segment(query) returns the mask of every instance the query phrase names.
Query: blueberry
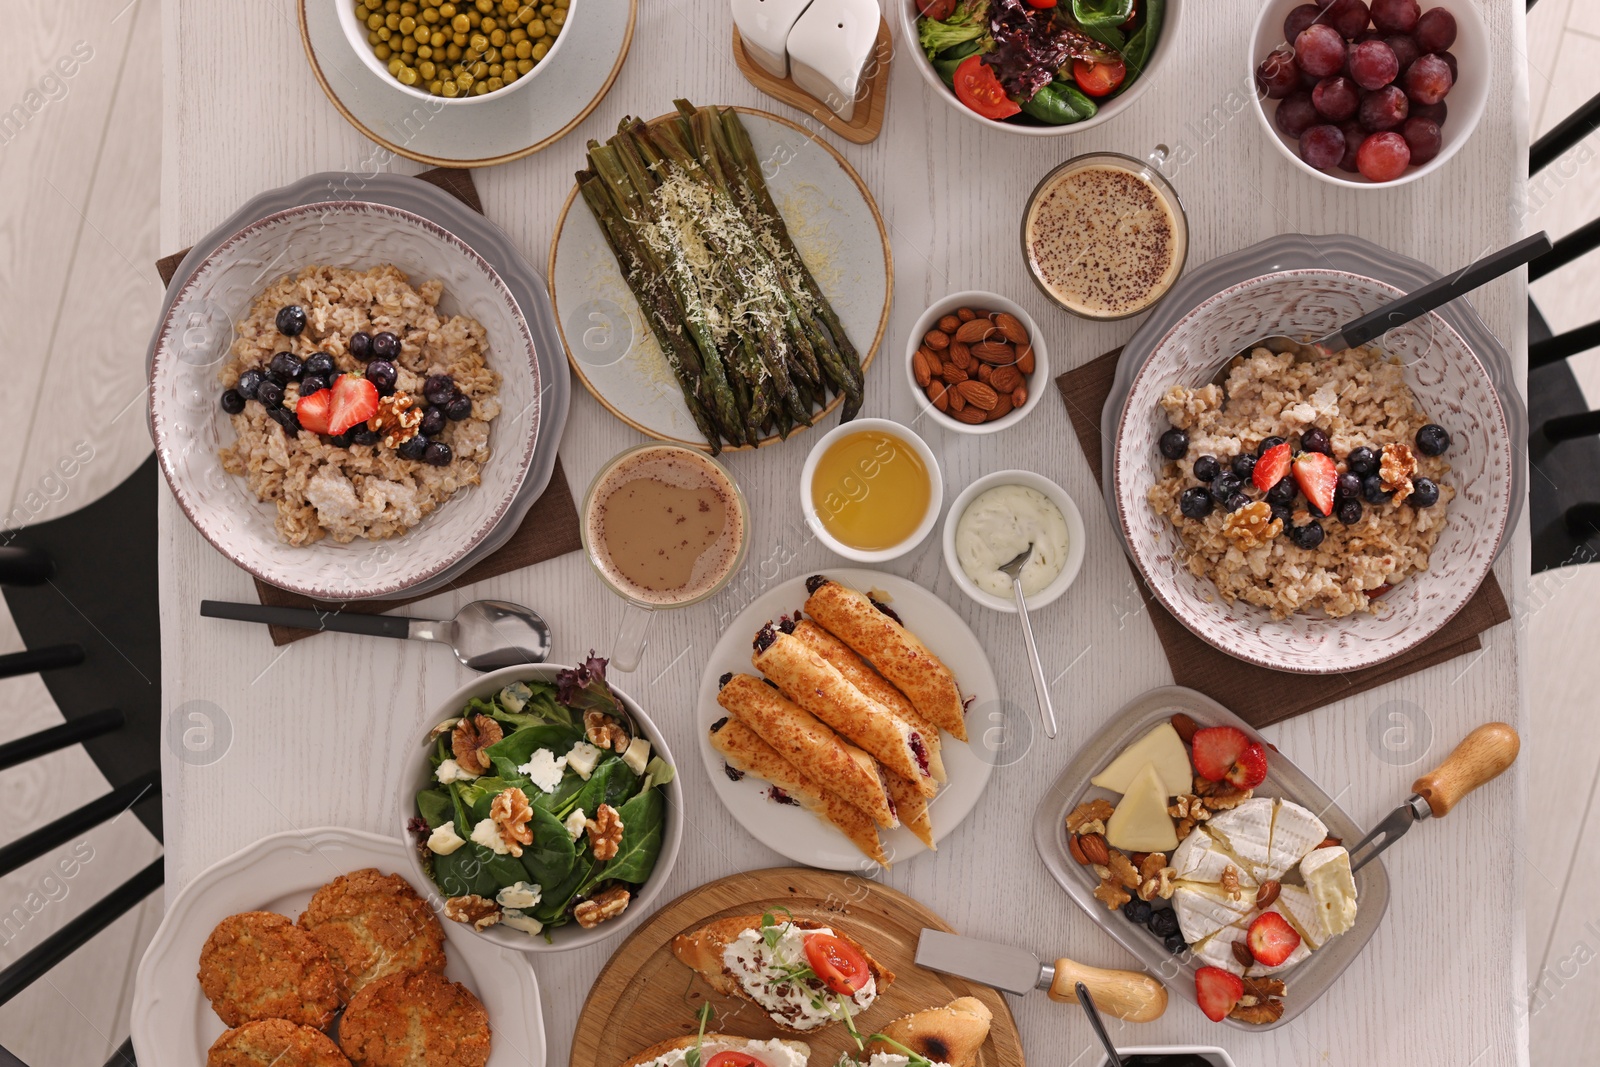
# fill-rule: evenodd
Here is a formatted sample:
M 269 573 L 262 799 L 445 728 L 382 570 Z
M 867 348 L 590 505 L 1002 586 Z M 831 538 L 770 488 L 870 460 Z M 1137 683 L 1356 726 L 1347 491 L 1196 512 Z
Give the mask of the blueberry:
M 1313 520 L 1306 525 L 1293 527 L 1289 530 L 1289 535 L 1292 542 L 1303 549 L 1312 549 L 1316 547 L 1323 541 L 1325 533 L 1322 526 Z
M 1384 490 L 1382 477 L 1378 474 L 1374 473 L 1366 476 L 1363 481 L 1362 491 L 1364 500 L 1369 504 L 1380 505 L 1388 502 L 1393 493 Z
M 302 374 L 304 365 L 300 358 L 288 352 L 279 352 L 272 357 L 269 367 L 273 374 L 285 381 L 298 379 Z
M 221 408 L 230 415 L 237 414 L 244 410 L 246 399 L 235 389 L 224 390 L 220 397 Z
M 1297 493 L 1297 486 L 1292 476 L 1285 476 L 1272 486 L 1266 493 L 1266 499 L 1269 504 L 1286 506 L 1293 503 Z
M 1242 482 L 1238 477 L 1229 472 L 1222 472 L 1211 482 L 1209 490 L 1213 499 L 1219 503 L 1225 503 L 1236 493 L 1242 489 Z
M 1352 450 L 1346 458 L 1347 469 L 1359 475 L 1366 475 L 1374 473 L 1378 469 L 1379 461 L 1379 456 L 1370 448 L 1363 446 Z
M 321 375 L 309 374 L 302 378 L 299 384 L 299 396 L 305 397 L 330 387 L 328 379 Z
M 1348 471 L 1339 475 L 1336 483 L 1335 496 L 1336 500 L 1351 500 L 1360 498 L 1362 490 L 1362 478 L 1358 474 Z
M 1177 428 L 1172 428 L 1161 435 L 1158 444 L 1159 452 L 1169 460 L 1180 460 L 1188 451 L 1188 436 L 1186 432 Z
M 1420 477 L 1413 480 L 1413 489 L 1407 500 L 1413 507 L 1422 508 L 1431 507 L 1438 502 L 1440 494 L 1439 486 L 1432 480 L 1424 477 Z
M 328 442 L 336 447 L 344 448 L 348 448 L 352 442 L 352 431 L 346 431 L 345 433 L 327 438 Z
M 365 362 L 371 358 L 373 354 L 372 348 L 373 340 L 372 336 L 365 332 L 356 332 L 350 336 L 347 342 L 347 352 L 358 361 Z
M 1418 450 L 1423 454 L 1429 456 L 1439 456 L 1448 451 L 1451 445 L 1451 437 L 1447 430 L 1441 426 L 1431 423 L 1423 426 L 1417 433 L 1415 439 Z
M 1258 458 L 1266 453 L 1269 449 L 1285 442 L 1284 438 L 1277 436 L 1269 436 L 1262 441 L 1258 446 L 1257 453 Z
M 383 360 L 374 360 L 367 365 L 365 373 L 367 380 L 371 381 L 381 395 L 389 395 L 394 391 L 397 379 L 397 373 L 393 364 Z
M 255 398 L 270 411 L 278 409 L 284 399 L 284 391 L 282 386 L 270 379 L 262 381 L 257 387 Z
M 1180 955 L 1188 951 L 1189 947 L 1180 934 L 1175 934 L 1165 939 L 1164 944 L 1168 951 L 1176 955 Z
M 1332 445 L 1328 434 L 1320 428 L 1309 428 L 1301 433 L 1301 451 L 1332 455 Z
M 1197 479 L 1203 482 L 1211 482 L 1222 470 L 1220 462 L 1213 455 L 1202 455 L 1195 460 L 1192 466 L 1192 472 Z
M 1124 915 L 1132 921 L 1135 909 L 1141 902 L 1136 899 L 1130 899 L 1120 908 Z
M 432 441 L 426 447 L 423 458 L 430 465 L 441 467 L 449 465 L 453 458 L 453 453 L 449 445 L 441 441 Z
M 304 309 L 296 305 L 282 307 L 277 313 L 275 320 L 276 328 L 281 334 L 292 337 L 301 334 L 307 325 L 307 316 Z
M 1131 913 L 1127 916 L 1138 925 L 1146 925 L 1153 914 L 1153 909 L 1147 902 L 1135 899 Z
M 1275 504 L 1271 506 L 1271 517 L 1282 522 L 1282 529 L 1286 530 L 1292 527 L 1293 522 L 1292 517 L 1292 513 L 1287 505 Z
M 1247 453 L 1241 453 L 1232 460 L 1231 469 L 1239 478 L 1247 482 L 1251 479 L 1257 461 L 1256 457 Z
M 470 397 L 458 393 L 445 407 L 445 413 L 451 421 L 462 421 L 470 417 L 472 413 L 472 401 Z
M 251 368 L 240 375 L 235 389 L 245 399 L 255 398 L 257 388 L 264 379 L 262 372 Z
M 335 362 L 329 353 L 320 351 L 315 353 L 305 361 L 303 370 L 304 374 L 318 375 L 327 378 L 331 378 L 335 372 L 336 368 Z
M 269 414 L 284 430 L 288 434 L 292 436 L 298 434 L 301 428 L 294 413 L 286 408 L 276 407 L 269 410 Z
M 1180 510 L 1183 515 L 1191 519 L 1204 519 L 1213 509 L 1214 503 L 1208 490 L 1202 487 L 1192 487 L 1184 491 L 1179 498 Z
M 1251 503 L 1251 499 L 1242 492 L 1236 492 L 1226 501 L 1226 507 L 1229 512 L 1237 511 Z
M 430 406 L 426 409 L 419 427 L 419 432 L 431 438 L 441 433 L 446 423 L 445 413 L 439 406 Z
M 1179 925 L 1175 912 L 1167 908 L 1154 911 L 1148 923 L 1149 930 L 1157 936 L 1163 938 L 1169 938 L 1178 933 Z
M 409 460 L 418 461 L 422 460 L 429 443 L 426 437 L 420 433 L 413 436 L 398 446 L 396 450 L 401 457 Z
M 447 375 L 430 375 L 425 381 L 422 392 L 428 403 L 442 407 L 447 404 L 456 394 L 456 388 L 453 379 Z
M 393 332 L 384 331 L 371 336 L 371 358 L 391 361 L 397 358 L 401 352 L 401 341 Z
M 1352 497 L 1341 501 L 1336 506 L 1335 513 L 1340 522 L 1346 525 L 1353 525 L 1361 521 L 1364 510 L 1360 500 Z
M 281 387 L 286 385 L 289 380 L 268 367 L 265 371 L 263 377 L 265 382 L 270 382 Z
M 348 433 L 353 444 L 368 445 L 374 445 L 379 441 L 381 436 L 378 431 L 369 429 L 364 423 Z

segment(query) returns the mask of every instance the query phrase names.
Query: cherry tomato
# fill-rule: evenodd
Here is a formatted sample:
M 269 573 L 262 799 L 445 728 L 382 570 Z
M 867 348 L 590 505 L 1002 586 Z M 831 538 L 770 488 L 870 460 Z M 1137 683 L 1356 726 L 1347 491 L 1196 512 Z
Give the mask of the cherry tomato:
M 1091 97 L 1103 97 L 1116 90 L 1126 78 L 1126 68 L 1124 63 L 1119 59 L 1111 62 L 1093 63 L 1082 60 L 1073 60 L 1073 77 L 1080 90 Z
M 953 78 L 954 90 L 958 98 L 965 106 L 986 118 L 1000 120 L 1019 113 L 1021 109 L 1017 103 L 1009 99 L 991 67 L 983 62 L 980 56 L 975 55 L 964 60 L 956 70 Z
M 808 934 L 804 940 L 805 953 L 812 970 L 830 991 L 849 996 L 862 988 L 871 977 L 871 970 L 866 958 L 847 941 L 828 934 Z
M 1054 8 L 1057 4 L 1058 0 L 1027 0 L 1028 4 L 1035 9 L 1045 9 Z
M 954 13 L 958 0 L 917 0 L 919 14 L 937 21 L 942 21 L 950 17 Z
M 745 1052 L 733 1051 L 724 1051 L 713 1056 L 706 1062 L 705 1067 L 767 1067 L 766 1063 Z

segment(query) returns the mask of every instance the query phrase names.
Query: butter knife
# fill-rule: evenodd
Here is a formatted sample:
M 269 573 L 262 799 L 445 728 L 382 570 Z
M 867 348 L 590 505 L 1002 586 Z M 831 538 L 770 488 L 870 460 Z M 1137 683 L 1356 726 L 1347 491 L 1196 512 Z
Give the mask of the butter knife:
M 924 928 L 921 932 L 914 961 L 920 967 L 973 981 L 1021 996 L 1037 989 L 1046 989 L 1050 998 L 1058 1002 L 1077 1003 L 1076 984 L 1081 983 L 1090 991 L 1096 1007 L 1126 1021 L 1147 1022 L 1162 1016 L 1168 999 L 1165 987 L 1150 975 L 1133 971 L 1095 968 L 1062 957 L 1045 964 L 1029 950 Z

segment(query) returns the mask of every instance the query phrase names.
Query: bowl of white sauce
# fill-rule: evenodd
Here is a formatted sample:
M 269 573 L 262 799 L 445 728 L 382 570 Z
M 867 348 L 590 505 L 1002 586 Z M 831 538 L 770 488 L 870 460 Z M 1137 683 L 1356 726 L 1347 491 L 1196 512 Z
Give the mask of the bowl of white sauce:
M 1058 485 L 1039 474 L 1024 470 L 1003 470 L 973 481 L 953 502 L 943 527 L 943 552 L 946 566 L 958 587 L 972 600 L 995 611 L 1016 612 L 1010 579 L 998 569 L 1033 543 L 1033 551 L 1020 576 L 1030 610 L 1052 603 L 1070 587 L 1079 572 L 1084 557 L 1085 535 L 1081 514 L 1070 496 Z

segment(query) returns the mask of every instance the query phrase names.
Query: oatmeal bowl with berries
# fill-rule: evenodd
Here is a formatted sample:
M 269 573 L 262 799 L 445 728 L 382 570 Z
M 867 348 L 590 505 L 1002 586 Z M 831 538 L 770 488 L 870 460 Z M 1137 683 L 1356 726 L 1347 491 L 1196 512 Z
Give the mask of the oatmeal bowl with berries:
M 539 442 L 540 374 L 531 331 L 516 300 L 492 267 L 457 237 L 422 217 L 380 204 L 332 201 L 279 212 L 248 225 L 218 246 L 183 285 L 159 331 L 151 371 L 151 427 L 164 473 L 180 506 L 204 537 L 232 560 L 266 582 L 320 599 L 345 600 L 394 595 L 448 571 L 518 514 L 519 492 Z
M 1509 430 L 1493 382 L 1461 337 L 1436 315 L 1393 330 L 1369 346 L 1333 352 L 1304 345 L 1256 345 L 1263 336 L 1317 337 L 1399 295 L 1398 290 L 1368 278 L 1333 270 L 1297 270 L 1257 277 L 1209 298 L 1172 328 L 1137 374 L 1118 426 L 1114 474 L 1118 511 L 1132 557 L 1157 599 L 1194 633 L 1233 656 L 1273 669 L 1316 674 L 1346 672 L 1391 659 L 1434 634 L 1462 608 L 1488 574 L 1509 518 L 1513 458 Z

